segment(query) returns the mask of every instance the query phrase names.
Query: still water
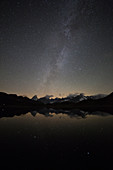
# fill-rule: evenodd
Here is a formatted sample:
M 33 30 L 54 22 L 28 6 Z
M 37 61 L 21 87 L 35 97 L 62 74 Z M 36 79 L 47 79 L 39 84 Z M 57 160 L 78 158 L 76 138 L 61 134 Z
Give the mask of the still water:
M 112 160 L 113 162 L 113 115 L 105 112 L 95 112 L 91 113 L 80 111 L 76 111 L 76 114 L 68 111 L 64 113 L 60 112 L 59 113 L 49 112 L 39 112 L 33 111 L 25 114 L 21 114 L 20 116 L 15 115 L 12 117 L 0 117 L 0 145 L 1 147 L 0 152 L 0 156 L 1 164 L 4 159 L 6 163 L 2 166 L 7 166 L 12 169 L 54 169 L 71 169 L 107 169 L 113 169 Z

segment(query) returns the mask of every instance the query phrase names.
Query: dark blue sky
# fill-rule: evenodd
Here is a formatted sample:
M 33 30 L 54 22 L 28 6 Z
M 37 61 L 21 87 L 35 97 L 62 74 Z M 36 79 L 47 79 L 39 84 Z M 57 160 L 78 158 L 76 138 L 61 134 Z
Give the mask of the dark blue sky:
M 25 95 L 31 97 L 35 94 L 42 96 L 49 94 L 56 96 L 64 96 L 70 93 L 84 92 L 85 94 L 108 93 L 113 92 L 113 7 L 112 0 L 84 0 L 44 0 L 38 1 L 34 0 L 22 1 L 1 0 L 0 5 L 0 80 L 0 91 Z

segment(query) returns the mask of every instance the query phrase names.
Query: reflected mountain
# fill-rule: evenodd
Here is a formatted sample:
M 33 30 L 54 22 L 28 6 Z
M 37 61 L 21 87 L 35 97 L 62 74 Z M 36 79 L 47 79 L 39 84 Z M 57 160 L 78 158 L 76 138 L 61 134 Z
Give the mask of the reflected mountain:
M 91 115 L 106 116 L 113 115 L 113 111 L 112 113 L 108 112 L 100 111 L 87 111 L 76 109 L 69 110 L 59 109 L 55 110 L 57 109 L 47 108 L 42 108 L 35 110 L 29 110 L 28 108 L 20 109 L 4 108 L 6 109 L 1 108 L 3 109 L 0 109 L 0 118 L 6 117 L 21 116 L 22 114 L 24 115 L 28 113 L 29 111 L 33 117 L 34 117 L 38 114 L 36 113 L 41 114 L 47 117 L 53 117 L 55 113 L 56 114 L 65 114 L 72 118 L 75 118 L 73 117 L 77 118 L 82 117 L 80 118 L 85 118 L 88 116 L 86 115 Z
M 113 114 L 105 112 L 99 111 L 94 111 L 92 112 L 80 110 L 76 109 L 77 110 L 62 110 L 48 109 L 44 109 L 37 111 L 37 113 L 42 114 L 47 117 L 51 117 L 55 115 L 52 114 L 65 114 L 72 118 L 76 117 L 75 118 L 81 117 L 82 118 L 86 118 L 88 114 L 89 115 L 93 115 L 102 116 L 108 116 Z M 34 111 L 30 113 L 34 116 L 33 114 L 34 112 L 36 117 L 36 111 Z
M 37 111 L 31 111 L 31 115 L 35 117 L 37 113 Z

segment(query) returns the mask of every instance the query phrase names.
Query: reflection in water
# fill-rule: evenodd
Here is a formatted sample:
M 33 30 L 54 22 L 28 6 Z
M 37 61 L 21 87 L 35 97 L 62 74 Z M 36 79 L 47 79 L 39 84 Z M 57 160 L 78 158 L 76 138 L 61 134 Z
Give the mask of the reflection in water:
M 60 110 L 51 109 L 44 108 L 36 110 L 31 110 L 31 111 L 28 109 L 2 109 L 0 112 L 0 118 L 5 117 L 12 117 L 16 115 L 19 116 L 22 114 L 27 114 L 25 113 L 31 112 L 31 115 L 35 117 L 37 113 L 39 113 L 45 115 L 46 117 L 50 117 L 53 116 L 52 113 L 58 114 L 60 113 L 65 114 L 72 118 L 76 117 L 77 119 L 77 117 L 86 118 L 88 114 L 89 115 L 94 115 L 105 116 L 112 115 L 113 113 L 113 112 L 96 111 L 85 111 L 76 109 L 70 110 L 66 110 L 58 109 Z
M 3 160 L 10 163 L 4 165 L 8 165 L 12 170 L 12 162 L 16 163 L 17 167 L 14 169 L 42 169 L 40 170 L 47 169 L 76 169 L 109 169 L 109 167 L 112 167 L 113 153 L 113 117 L 110 113 L 95 111 L 92 112 L 76 110 L 59 110 L 47 109 L 45 108 L 40 110 L 35 111 L 19 110 L 10 110 L 0 112 L 1 117 L 0 122 L 0 138 L 1 152 L 0 156 L 1 164 Z M 63 168 L 60 167 L 63 166 Z
M 68 115 L 70 118 L 75 118 L 73 117 L 78 118 L 79 117 L 83 118 L 87 118 L 87 115 L 91 115 L 104 116 L 109 116 L 110 114 L 110 113 L 98 111 L 92 112 L 85 111 L 79 110 L 71 110 L 73 111 L 65 110 L 39 110 L 41 111 L 36 112 L 38 111 L 31 111 L 31 115 L 36 116 L 37 113 L 45 115 L 47 117 L 52 117 L 54 112 L 56 114 L 60 114 L 60 113 Z

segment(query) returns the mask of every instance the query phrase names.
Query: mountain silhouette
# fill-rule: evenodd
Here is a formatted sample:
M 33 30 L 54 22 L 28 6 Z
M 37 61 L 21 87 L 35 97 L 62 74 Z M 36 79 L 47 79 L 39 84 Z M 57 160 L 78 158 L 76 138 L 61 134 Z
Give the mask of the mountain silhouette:
M 37 95 L 34 95 L 32 98 L 32 100 L 37 101 L 38 99 Z
M 107 96 L 103 98 L 99 99 L 94 99 L 90 98 L 86 100 L 78 101 L 80 102 L 75 103 L 71 101 L 67 101 L 60 103 L 58 103 L 48 104 L 49 109 L 50 108 L 61 109 L 70 109 L 68 110 L 76 108 L 77 109 L 81 109 L 85 111 L 87 110 L 88 111 L 107 111 L 112 112 L 113 110 L 113 93 L 112 93 Z
M 53 102 L 49 103 L 50 102 L 44 104 L 42 101 L 46 99 L 45 98 L 42 100 L 37 100 L 37 101 L 27 98 L 29 97 L 18 96 L 15 94 L 9 94 L 2 92 L 0 92 L 0 109 L 5 108 L 5 109 L 11 107 L 16 108 L 16 107 L 20 108 L 25 107 L 27 108 L 31 107 L 33 111 L 34 110 L 39 107 L 44 108 L 62 109 L 67 109 L 72 110 L 70 109 L 75 109 L 92 110 L 101 110 L 105 111 L 109 110 L 113 110 L 113 92 L 107 96 L 103 98 L 99 99 L 94 99 L 90 98 L 90 97 L 86 99 L 86 97 L 80 95 L 75 97 L 68 100 L 68 98 L 64 98 L 55 100 L 53 103 L 54 99 L 50 100 Z M 81 100 L 83 101 L 80 101 Z
M 35 101 L 28 98 L 29 97 L 18 96 L 15 94 L 9 94 L 2 92 L 0 92 L 0 107 L 4 107 L 15 106 L 20 106 L 18 107 L 23 106 L 40 106 L 44 104 L 39 101 Z
M 81 105 L 88 106 L 94 106 L 105 107 L 109 106 L 107 107 L 113 107 L 113 92 L 107 96 L 103 98 L 94 100 L 95 99 L 90 99 L 86 101 L 82 101 L 77 104 L 79 106 L 83 106 Z
M 65 102 L 69 101 L 67 102 L 77 103 L 84 100 L 93 99 L 99 99 L 104 97 L 108 95 L 103 94 L 99 94 L 91 96 L 86 96 L 82 93 L 78 94 L 73 94 L 66 96 L 68 97 L 58 98 L 59 97 L 53 98 L 49 98 L 54 96 L 51 95 L 47 95 L 38 99 L 37 96 L 38 95 L 34 95 L 32 98 L 32 100 L 39 101 L 45 104 L 60 103 Z

